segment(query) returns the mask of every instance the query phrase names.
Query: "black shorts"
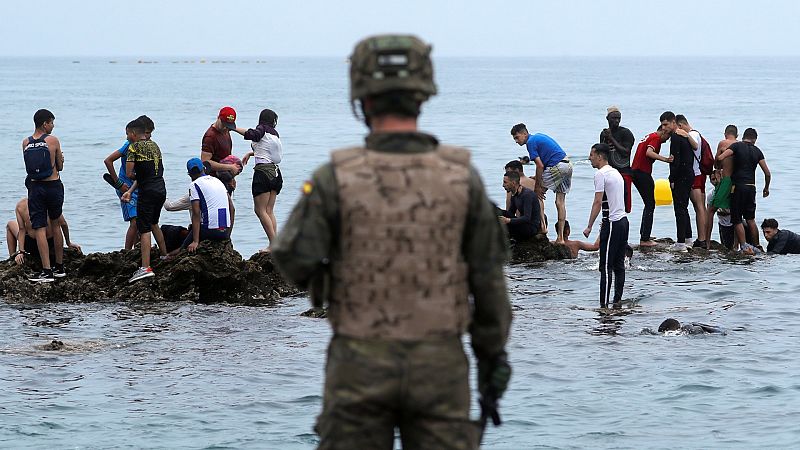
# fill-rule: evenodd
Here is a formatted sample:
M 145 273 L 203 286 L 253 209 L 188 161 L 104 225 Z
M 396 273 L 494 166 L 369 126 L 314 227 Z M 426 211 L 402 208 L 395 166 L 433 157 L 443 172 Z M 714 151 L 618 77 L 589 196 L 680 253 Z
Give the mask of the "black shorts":
M 166 192 L 162 190 L 140 190 L 138 197 L 136 226 L 140 234 L 152 231 L 152 226 L 157 225 L 160 219 L 161 210 L 166 199 Z
M 40 255 L 36 239 L 29 236 L 30 235 L 25 234 L 25 250 L 31 257 L 36 258 L 40 258 Z M 55 245 L 54 242 L 53 237 L 47 238 L 49 253 L 53 254 Z
M 61 180 L 54 180 L 50 181 L 30 181 L 28 191 L 28 209 L 32 227 L 36 229 L 47 226 L 47 219 L 54 220 L 58 219 L 62 214 L 64 198 L 64 188 Z
M 281 172 L 278 166 L 275 166 L 275 177 L 271 176 L 268 170 L 260 166 L 269 166 L 266 164 L 258 164 L 254 173 L 252 184 L 252 195 L 255 197 L 261 194 L 273 191 L 279 194 L 282 188 L 283 180 Z
M 755 220 L 756 203 L 755 198 L 756 194 L 756 190 L 755 186 L 750 185 L 736 184 L 731 195 L 731 223 L 735 225 L 742 223 L 743 220 Z

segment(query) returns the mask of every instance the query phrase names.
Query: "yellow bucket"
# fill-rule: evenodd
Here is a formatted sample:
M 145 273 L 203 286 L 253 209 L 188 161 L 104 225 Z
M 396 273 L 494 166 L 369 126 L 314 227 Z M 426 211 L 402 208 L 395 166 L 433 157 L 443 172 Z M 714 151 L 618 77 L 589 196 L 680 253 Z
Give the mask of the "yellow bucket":
M 655 181 L 655 185 L 654 192 L 655 202 L 657 206 L 669 205 L 672 204 L 672 195 L 669 181 L 666 179 L 659 179 Z

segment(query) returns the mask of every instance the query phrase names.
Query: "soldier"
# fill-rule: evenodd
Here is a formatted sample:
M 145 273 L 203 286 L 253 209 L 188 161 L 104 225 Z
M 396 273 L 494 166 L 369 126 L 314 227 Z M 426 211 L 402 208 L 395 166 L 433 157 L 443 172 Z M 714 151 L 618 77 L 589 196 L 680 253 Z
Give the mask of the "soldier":
M 357 99 L 370 132 L 363 145 L 333 152 L 331 161 L 316 170 L 272 249 L 275 261 L 285 277 L 309 289 L 314 306 L 329 305 L 328 315 L 334 332 L 328 351 L 323 409 L 316 426 L 321 449 L 348 448 L 392 449 L 397 428 L 404 448 L 440 448 L 469 449 L 478 447 L 477 428 L 469 418 L 470 395 L 467 364 L 460 336 L 468 329 L 478 364 L 483 423 L 506 388 L 510 375 L 505 350 L 511 315 L 502 267 L 508 256 L 507 241 L 476 170 L 470 165 L 468 150 L 443 146 L 432 136 L 416 131 L 421 104 L 436 92 L 429 46 L 412 35 L 381 35 L 358 42 L 351 59 L 350 93 L 353 110 Z

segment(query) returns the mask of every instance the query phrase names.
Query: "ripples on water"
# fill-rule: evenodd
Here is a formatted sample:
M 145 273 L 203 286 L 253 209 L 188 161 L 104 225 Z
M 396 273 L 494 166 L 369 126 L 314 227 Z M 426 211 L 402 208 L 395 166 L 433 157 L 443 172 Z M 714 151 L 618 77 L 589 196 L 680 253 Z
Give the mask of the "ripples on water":
M 625 309 L 614 316 L 598 313 L 597 255 L 582 255 L 579 260 L 510 267 L 507 272 L 515 316 L 509 350 L 514 369 L 512 386 L 501 404 L 505 425 L 486 434 L 487 448 L 800 448 L 800 399 L 797 292 L 800 267 L 792 257 L 735 260 L 637 252 L 627 276 Z M 0 448 L 81 448 L 136 447 L 199 448 L 314 448 L 313 422 L 320 409 L 325 350 L 330 334 L 327 322 L 297 316 L 309 303 L 296 297 L 265 308 L 183 304 L 0 305 Z M 262 64 L 190 65 L 52 61 L 60 70 L 40 71 L 18 61 L 0 60 L 0 111 L 11 120 L 0 121 L 0 144 L 11 152 L 30 131 L 30 115 L 40 106 L 52 108 L 67 156 L 65 212 L 71 223 L 73 238 L 91 252 L 118 249 L 125 231 L 114 194 L 100 179 L 103 158 L 122 143 L 124 123 L 144 112 L 157 122 L 155 137 L 164 151 L 170 195 L 183 192 L 188 182 L 180 165 L 198 152 L 200 138 L 222 104 L 237 107 L 241 125 L 252 126 L 261 108 L 271 106 L 280 116 L 286 186 L 275 211 L 283 222 L 303 180 L 333 147 L 359 142 L 363 129 L 351 116 L 346 100 L 346 65 L 340 60 L 286 60 Z M 441 92 L 425 109 L 421 127 L 435 131 L 446 142 L 468 146 L 494 200 L 501 202 L 500 167 L 522 153 L 507 132 L 517 121 L 556 137 L 576 161 L 573 189 L 566 201 L 573 230 L 582 228 L 592 200 L 592 169 L 581 160 L 605 124 L 605 107 L 616 103 L 637 138 L 654 128 L 663 109 L 683 113 L 713 142 L 727 123 L 755 127 L 773 173 L 772 196 L 759 202 L 758 217 L 777 216 L 783 226 L 800 232 L 800 210 L 793 200 L 800 186 L 787 159 L 793 158 L 797 100 L 798 60 L 713 61 L 718 73 L 690 71 L 681 63 L 649 60 L 571 60 L 443 60 L 436 66 Z M 247 256 L 263 246 L 263 233 L 251 213 L 250 172 L 238 181 L 236 247 Z M 654 336 L 640 333 L 669 317 L 724 326 L 726 336 Z M 11 218 L 15 201 L 23 194 L 21 158 L 7 158 L 9 179 L 0 190 L 0 209 Z M 675 225 L 670 207 L 657 207 L 654 235 L 671 236 Z M 36 349 L 56 338 L 68 346 L 58 353 Z M 637 232 L 641 205 L 635 198 L 630 241 Z M 185 223 L 185 214 L 163 214 L 166 223 Z M 678 79 L 682 82 L 680 91 L 664 90 Z M 656 177 L 666 176 L 666 165 L 656 165 Z M 235 141 L 236 154 L 246 150 L 241 141 Z M 547 201 L 548 214 L 554 215 L 551 198 Z

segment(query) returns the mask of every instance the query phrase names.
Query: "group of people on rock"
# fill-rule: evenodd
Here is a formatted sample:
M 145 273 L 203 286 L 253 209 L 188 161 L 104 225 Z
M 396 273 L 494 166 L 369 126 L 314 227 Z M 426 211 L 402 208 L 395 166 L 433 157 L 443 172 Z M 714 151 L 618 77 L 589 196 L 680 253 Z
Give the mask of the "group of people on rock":
M 152 137 L 156 124 L 145 114 L 129 122 L 125 127 L 126 139 L 122 146 L 107 156 L 104 161 L 107 173 L 102 176 L 115 190 L 120 202 L 123 220 L 129 223 L 124 240 L 124 249 L 132 249 L 138 241 L 141 249 L 141 265 L 128 281 L 133 282 L 154 276 L 150 262 L 151 234 L 155 239 L 162 259 L 167 259 L 183 249 L 193 253 L 201 241 L 229 239 L 234 224 L 235 210 L 232 195 L 236 187 L 236 178 L 251 157 L 255 159 L 252 189 L 256 214 L 270 243 L 277 233 L 277 222 L 273 212 L 276 199 L 282 188 L 283 180 L 279 166 L 282 156 L 282 146 L 277 129 L 277 113 L 267 108 L 260 113 L 258 126 L 248 129 L 236 127 L 236 111 L 228 105 L 222 109 L 203 136 L 199 156 L 190 158 L 186 163 L 186 169 L 191 181 L 188 191 L 177 200 L 168 200 L 164 174 L 164 163 L 161 150 Z M 27 176 L 25 182 L 29 194 L 16 205 L 16 219 L 9 222 L 6 227 L 9 255 L 19 264 L 24 264 L 26 255 L 40 258 L 42 271 L 28 279 L 35 282 L 49 282 L 66 275 L 63 263 L 64 243 L 80 251 L 80 246 L 70 241 L 68 224 L 63 215 L 64 189 L 60 176 L 65 162 L 60 142 L 53 134 L 55 115 L 42 108 L 34 114 L 35 133 L 23 140 L 22 147 Z M 159 225 L 162 208 L 172 211 L 189 210 L 191 218 L 189 226 Z M 251 149 L 241 160 L 232 154 L 231 130 L 251 142 Z M 121 161 L 119 169 L 114 166 L 117 159 Z
M 602 223 L 598 239 L 594 243 L 570 241 L 565 198 L 570 189 L 573 167 L 566 153 L 554 139 L 542 133 L 531 134 L 523 123 L 512 126 L 511 132 L 514 142 L 528 149 L 528 155 L 506 164 L 503 185 L 507 193 L 506 208 L 499 211 L 500 221 L 506 225 L 511 239 L 524 240 L 547 232 L 547 220 L 543 210 L 546 190 L 554 191 L 557 215 L 555 244 L 565 244 L 575 258 L 579 250 L 600 251 L 601 306 L 607 305 L 613 283 L 615 305 L 621 301 L 625 272 L 625 256 L 630 253 L 628 242 L 629 226 L 627 216 L 632 210 L 631 186 L 635 186 L 644 204 L 640 228 L 640 248 L 658 245 L 652 236 L 653 216 L 656 204 L 652 170 L 655 160 L 669 164 L 669 181 L 676 224 L 676 241 L 669 249 L 678 252 L 687 252 L 689 247 L 710 249 L 714 215 L 718 217 L 720 240 L 726 248 L 748 254 L 761 251 L 755 218 L 756 204 L 756 168 L 764 172 L 763 197 L 768 197 L 771 175 L 762 151 L 756 146 L 757 131 L 747 127 L 739 142 L 737 126 L 728 124 L 714 154 L 705 138 L 693 128 L 685 116 L 666 111 L 659 118 L 658 129 L 642 138 L 634 152 L 634 135 L 629 129 L 620 125 L 622 116 L 618 107 L 607 108 L 608 127 L 600 132 L 599 141 L 590 148 L 589 160 L 597 172 L 594 177 L 594 199 L 584 236 L 588 237 L 598 216 L 602 211 Z M 776 219 L 766 219 L 760 227 L 768 242 L 767 253 L 800 253 L 800 236 L 786 230 L 779 230 Z M 693 240 L 689 208 L 690 201 L 695 210 L 697 238 Z M 527 176 L 523 170 L 525 164 L 535 164 L 535 175 Z M 661 145 L 669 140 L 669 156 L 661 155 Z M 713 187 L 707 194 L 706 187 L 709 177 Z

